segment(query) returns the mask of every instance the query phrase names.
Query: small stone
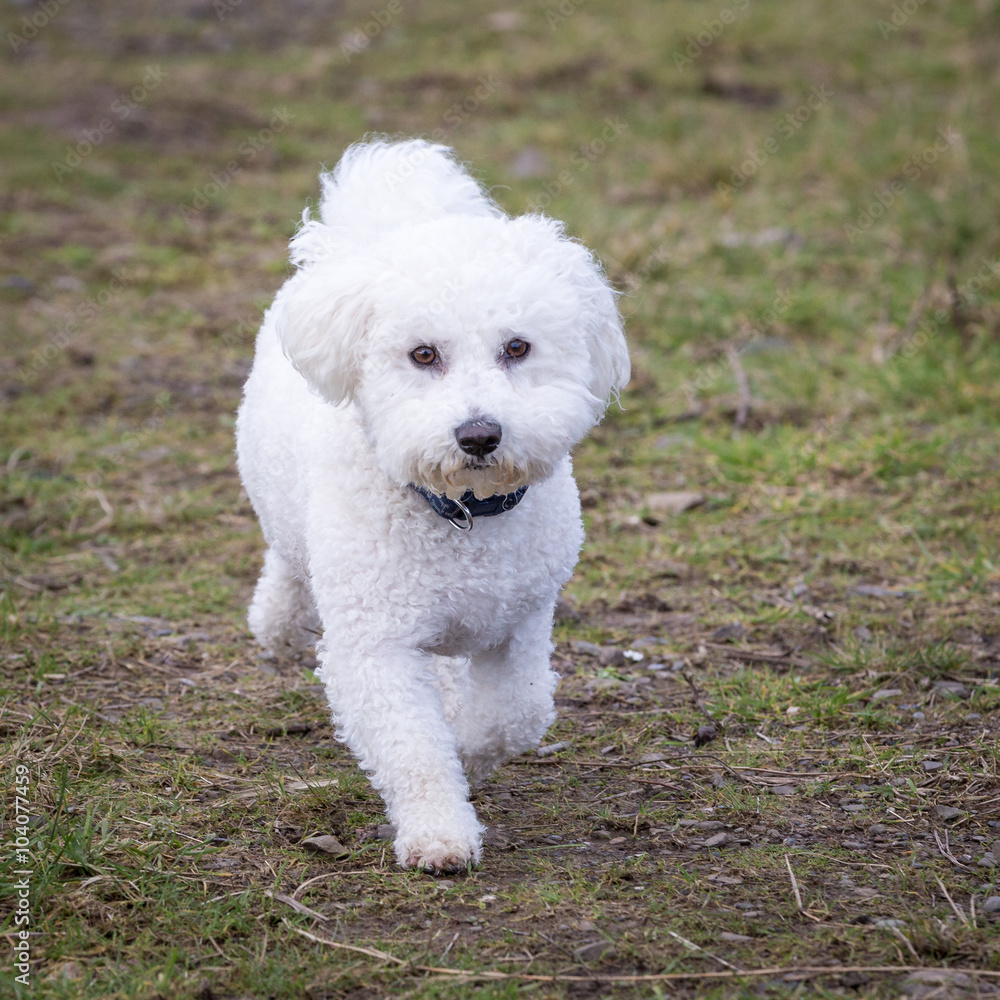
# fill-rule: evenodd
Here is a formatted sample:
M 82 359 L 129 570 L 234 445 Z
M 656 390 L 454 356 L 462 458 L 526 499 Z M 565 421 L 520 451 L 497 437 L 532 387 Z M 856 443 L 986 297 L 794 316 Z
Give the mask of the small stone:
M 723 941 L 738 943 L 751 941 L 754 939 L 749 936 L 731 932 L 721 932 L 719 935 L 719 939 Z
M 716 726 L 707 724 L 699 726 L 694 737 L 695 746 L 702 746 L 715 739 L 717 734 Z
M 452 888 L 456 884 L 453 880 L 445 879 L 437 879 L 434 884 L 438 889 L 447 889 Z
M 901 588 L 890 588 L 873 585 L 862 584 L 849 589 L 848 593 L 860 596 L 887 598 L 893 597 L 902 598 L 911 595 L 914 591 Z
M 885 688 L 874 692 L 871 697 L 871 701 L 879 701 L 887 698 L 896 697 L 902 695 L 903 691 L 897 688 Z
M 564 624 L 572 622 L 578 622 L 582 619 L 580 614 L 569 600 L 564 596 L 560 596 L 557 600 L 554 611 L 554 620 L 555 624 Z
M 699 829 L 705 831 L 719 831 L 725 829 L 725 825 L 723 822 L 716 820 L 706 820 L 702 821 L 694 821 L 693 825 Z
M 868 834 L 884 834 L 890 832 L 890 827 L 880 823 L 875 823 L 868 827 Z
M 982 905 L 982 911 L 985 913 L 995 913 L 1000 912 L 1000 896 L 989 896 Z
M 305 847 L 313 851 L 329 854 L 340 857 L 350 853 L 336 838 L 331 835 L 321 835 L 315 837 L 307 838 L 301 842 L 301 846 Z
M 941 805 L 935 806 L 935 812 L 938 817 L 947 821 L 959 818 L 962 814 L 962 810 L 956 808 L 951 806 Z
M 749 633 L 745 626 L 738 622 L 734 622 L 723 626 L 717 629 L 711 636 L 712 641 L 719 642 L 739 641 L 745 639 Z
M 69 961 L 56 965 L 45 977 L 46 981 L 61 980 L 65 982 L 78 980 L 84 977 L 85 973 L 85 968 L 75 961 Z
M 713 848 L 720 847 L 727 843 L 729 839 L 727 832 L 719 832 L 706 840 L 705 843 L 706 848 Z
M 860 642 L 869 643 L 873 641 L 874 636 L 870 629 L 866 626 L 859 626 L 853 630 L 853 634 Z
M 872 926 L 883 929 L 896 928 L 902 928 L 906 926 L 906 922 L 904 920 L 896 918 L 879 918 L 874 920 Z
M 849 850 L 857 851 L 866 849 L 864 844 L 854 840 L 846 840 L 841 843 L 842 847 Z
M 783 796 L 790 796 L 795 794 L 796 790 L 796 786 L 792 785 L 776 785 L 771 787 L 771 792 L 776 795 Z
M 395 839 L 396 831 L 394 825 L 388 824 L 379 824 L 376 830 L 376 839 L 382 841 L 390 841 Z
M 846 988 L 857 989 L 867 984 L 871 981 L 869 976 L 857 971 L 849 971 L 841 976 L 839 980 L 840 985 Z
M 35 283 L 29 279 L 19 275 L 11 275 L 3 278 L 3 287 L 7 290 L 27 295 L 32 293 L 35 289 Z
M 662 762 L 668 759 L 666 755 L 661 753 L 651 753 L 641 756 L 638 762 L 644 764 Z
M 851 803 L 840 806 L 845 811 L 853 813 L 862 812 L 865 810 L 865 805 L 858 803 Z
M 996 840 L 991 846 L 990 852 L 993 856 L 995 858 L 1000 862 L 1000 840 Z
M 678 514 L 701 505 L 706 501 L 703 493 L 688 491 L 669 491 L 649 494 L 645 500 L 645 506 L 651 511 L 659 513 Z
M 547 176 L 548 168 L 545 156 L 539 149 L 532 147 L 524 147 L 510 166 L 511 171 L 516 178 L 523 179 Z M 504 28 L 495 28 L 495 30 L 511 30 Z M 493 25 L 493 19 L 491 19 L 491 28 Z
M 568 745 L 562 742 L 558 742 L 545 746 L 541 746 L 537 748 L 535 752 L 537 757 L 542 758 L 546 758 L 566 749 Z
M 949 681 L 939 681 L 934 684 L 934 690 L 939 694 L 945 697 L 963 699 L 968 699 L 971 695 L 971 690 L 965 685 L 959 682 Z
M 953 990 L 948 990 L 949 986 L 964 990 L 972 985 L 972 979 L 964 973 L 941 968 L 936 969 L 923 969 L 912 972 L 901 981 L 900 985 L 906 995 L 918 997 L 945 996 L 952 996 L 956 995 Z
M 575 949 L 573 953 L 575 958 L 579 961 L 584 962 L 594 962 L 607 957 L 615 955 L 615 946 L 610 942 L 601 940 L 583 945 Z
M 986 855 L 979 859 L 977 863 L 979 867 L 987 868 L 991 869 L 997 867 L 1000 862 L 992 855 Z
M 932 760 L 926 760 L 922 762 L 923 769 L 927 772 L 934 772 L 942 769 L 944 765 L 941 762 Z

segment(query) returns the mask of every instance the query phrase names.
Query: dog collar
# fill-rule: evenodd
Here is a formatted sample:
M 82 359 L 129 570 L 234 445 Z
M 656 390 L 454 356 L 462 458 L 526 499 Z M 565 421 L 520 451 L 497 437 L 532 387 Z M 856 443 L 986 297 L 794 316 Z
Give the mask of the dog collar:
M 467 490 L 459 499 L 455 500 L 434 493 L 421 486 L 410 484 L 412 489 L 424 498 L 433 511 L 450 522 L 458 529 L 467 531 L 473 529 L 473 518 L 495 516 L 510 510 L 520 502 L 529 487 L 525 484 L 510 494 L 498 494 L 482 499 L 476 498 L 472 490 Z

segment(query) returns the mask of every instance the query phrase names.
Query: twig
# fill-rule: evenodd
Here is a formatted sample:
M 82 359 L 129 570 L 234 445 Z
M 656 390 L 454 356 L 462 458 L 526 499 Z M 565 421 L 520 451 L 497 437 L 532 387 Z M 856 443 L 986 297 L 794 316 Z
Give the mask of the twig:
M 768 652 L 743 649 L 725 644 L 706 642 L 702 644 L 706 649 L 722 653 L 734 659 L 754 662 L 779 664 L 802 668 L 810 667 L 814 665 L 811 661 L 789 654 L 768 653 Z
M 948 264 L 946 280 L 949 291 L 952 323 L 959 334 L 962 342 L 963 348 L 968 349 L 970 343 L 968 319 L 964 305 L 962 294 L 958 287 L 954 259 Z
M 784 857 L 786 865 L 790 878 L 796 902 L 797 909 L 800 913 L 804 911 L 800 892 L 798 886 L 791 864 L 789 855 L 786 854 Z
M 369 870 L 345 871 L 335 871 L 326 872 L 305 881 L 296 888 L 291 895 L 292 899 L 297 900 L 307 887 L 319 881 L 332 877 L 337 877 L 352 876 L 368 874 Z
M 748 377 L 739 358 L 739 354 L 736 348 L 731 345 L 726 348 L 727 359 L 732 370 L 738 394 L 738 399 L 734 422 L 736 427 L 745 427 L 752 401 Z
M 789 874 L 798 912 L 807 918 L 816 922 L 820 922 L 820 920 L 806 910 L 803 904 L 797 881 L 792 868 L 789 855 L 785 854 L 785 861 Z
M 924 965 L 832 966 L 773 967 L 736 971 L 721 971 L 626 975 L 606 975 L 591 973 L 584 975 L 508 973 L 493 970 L 473 971 L 413 964 L 385 952 L 334 941 L 316 936 L 291 924 L 286 918 L 282 918 L 284 924 L 292 931 L 318 944 L 337 949 L 363 954 L 416 971 L 461 978 L 468 981 L 481 980 L 515 980 L 539 982 L 625 983 L 714 980 L 731 980 L 746 977 L 772 977 L 794 975 L 809 977 L 828 976 L 841 976 L 848 973 L 883 974 L 895 975 L 904 972 L 927 971 L 938 967 Z M 1000 971 L 958 967 L 948 967 L 949 974 L 960 973 L 988 978 L 1000 978 Z
M 697 707 L 706 718 L 713 722 L 716 721 L 707 710 L 692 679 L 686 671 L 680 671 L 681 675 L 687 683 L 691 689 L 694 701 Z
M 921 294 L 912 307 L 906 324 L 898 336 L 890 338 L 883 348 L 876 350 L 876 355 L 874 359 L 878 364 L 889 360 L 901 346 L 908 342 L 916 330 L 925 310 L 930 297 L 933 285 L 933 270 Z
M 969 921 L 965 914 L 957 905 L 949 893 L 941 878 L 936 876 L 936 879 L 943 894 L 953 910 L 956 914 L 963 925 L 968 925 Z
M 902 932 L 899 928 L 894 925 L 890 925 L 889 928 L 896 937 L 903 942 L 907 949 L 918 962 L 920 960 L 920 956 L 916 951 L 909 939 Z
M 942 842 L 936 829 L 934 832 L 934 837 L 938 847 L 943 857 L 952 862 L 952 864 L 961 869 L 972 873 L 973 869 L 959 861 L 953 854 L 947 844 Z
M 323 922 L 329 921 L 329 917 L 310 908 L 292 897 L 280 892 L 268 890 L 264 890 L 264 894 L 278 902 L 282 903 L 289 906 L 297 912 Z
M 737 967 L 711 953 L 673 931 L 669 929 L 667 932 L 687 948 L 693 951 L 700 952 L 719 963 L 725 967 L 736 972 L 742 971 Z
M 442 953 L 440 961 L 444 960 L 454 944 L 460 936 L 460 932 L 455 932 L 451 940 Z

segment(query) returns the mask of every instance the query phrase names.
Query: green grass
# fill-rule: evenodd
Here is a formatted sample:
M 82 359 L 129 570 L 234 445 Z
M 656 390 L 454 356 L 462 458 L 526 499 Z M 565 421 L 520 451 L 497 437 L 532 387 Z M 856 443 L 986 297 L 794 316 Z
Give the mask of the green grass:
M 1000 968 L 996 918 L 981 912 L 999 870 L 979 864 L 999 835 L 1000 604 L 1000 200 L 993 44 L 1000 17 L 996 4 L 922 4 L 892 31 L 893 3 L 795 4 L 517 4 L 493 11 L 454 1 L 376 6 L 349 1 L 331 7 L 132 5 L 128 12 L 64 6 L 29 38 L 16 38 L 39 6 L 10 6 L 0 17 L 8 54 L 0 66 L 0 304 L 0 759 L 8 788 L 4 823 L 15 821 L 15 767 L 30 769 L 32 971 L 27 989 L 0 965 L 2 987 L 25 998 L 571 997 L 584 990 L 631 997 L 889 997 L 912 991 L 902 972 L 673 980 L 633 978 L 808 966 L 960 968 L 984 991 Z M 635 372 L 630 388 L 575 456 L 589 538 L 567 596 L 580 616 L 556 627 L 561 754 L 513 761 L 477 792 L 477 807 L 493 834 L 482 867 L 447 884 L 394 869 L 378 798 L 334 737 L 312 663 L 259 660 L 242 617 L 262 555 L 259 533 L 232 466 L 233 417 L 261 314 L 288 272 L 286 248 L 305 204 L 316 205 L 318 170 L 368 131 L 434 137 L 455 147 L 512 213 L 542 207 L 598 252 L 621 292 Z M 645 660 L 605 663 L 573 646 L 579 640 L 641 650 Z M 698 492 L 702 502 L 679 515 L 656 510 L 652 493 Z M 343 859 L 309 853 L 302 839 L 333 832 L 349 851 Z M 16 880 L 4 871 L 0 931 L 15 932 Z M 706 848 L 704 822 L 723 822 L 727 843 Z M 695 745 L 710 715 L 716 737 Z

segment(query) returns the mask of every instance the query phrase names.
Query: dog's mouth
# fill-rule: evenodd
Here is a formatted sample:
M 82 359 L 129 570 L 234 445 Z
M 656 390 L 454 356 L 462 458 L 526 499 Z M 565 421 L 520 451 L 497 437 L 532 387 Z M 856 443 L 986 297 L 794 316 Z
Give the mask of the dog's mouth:
M 470 489 L 478 499 L 485 499 L 493 495 L 511 493 L 528 482 L 530 470 L 514 464 L 509 458 L 494 453 L 486 456 L 454 455 L 450 460 L 430 468 L 421 468 L 419 476 L 411 479 L 436 493 L 454 499 L 459 498 Z

